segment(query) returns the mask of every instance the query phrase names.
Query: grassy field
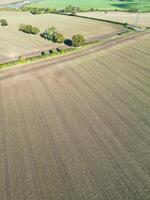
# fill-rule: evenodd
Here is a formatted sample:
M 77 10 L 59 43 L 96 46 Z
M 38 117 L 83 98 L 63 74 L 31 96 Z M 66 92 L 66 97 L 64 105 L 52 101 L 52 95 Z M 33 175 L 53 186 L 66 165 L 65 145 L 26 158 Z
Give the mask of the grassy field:
M 71 5 L 79 7 L 84 10 L 88 10 L 92 8 L 96 8 L 102 10 L 117 10 L 115 9 L 122 10 L 134 10 L 138 8 L 139 6 L 139 2 L 138 0 L 132 1 L 134 2 L 124 1 L 124 2 L 116 0 L 110 1 L 112 0 L 42 0 L 34 3 L 28 4 L 26 5 L 29 6 L 47 8 L 47 7 L 61 9 L 69 5 Z M 141 6 L 142 11 L 150 11 L 150 0 L 143 0 L 142 7 Z M 0 5 L 1 5 L 18 2 L 23 0 L 0 0 Z
M 42 32 L 49 27 L 54 26 L 56 27 L 58 31 L 64 34 L 66 38 L 71 38 L 75 34 L 80 34 L 84 35 L 87 40 L 94 37 L 98 35 L 104 35 L 110 33 L 116 32 L 120 27 L 106 23 L 90 20 L 77 18 L 73 17 L 57 15 L 53 14 L 39 15 L 33 15 L 27 12 L 0 12 L 0 18 L 5 18 L 8 22 L 8 27 L 2 27 L 0 30 L 0 60 L 2 60 L 15 57 L 19 55 L 28 54 L 40 50 L 42 51 L 43 48 L 48 48 L 57 46 L 43 39 L 39 36 L 35 36 L 26 34 L 18 31 L 19 25 L 23 23 L 28 24 L 39 27 Z
M 40 70 L 33 71 L 17 76 L 9 71 L 1 71 L 0 74 L 0 186 L 0 199 L 11 200 L 25 200 L 29 199 L 36 200 L 80 200 L 84 199 L 89 200 L 150 200 L 150 82 L 150 62 L 149 58 L 150 40 L 150 35 L 141 37 L 137 38 L 105 50 L 95 53 L 90 52 L 88 56 L 80 57 L 63 62 L 56 65 L 52 65 L 52 60 L 40 62 L 35 64 L 30 64 L 31 67 L 37 66 L 41 66 Z M 9 78 L 3 78 L 6 74 L 11 75 Z
M 71 5 L 80 7 L 82 9 L 87 10 L 92 8 L 96 8 L 102 10 L 116 10 L 114 9 L 123 10 L 130 10 L 138 8 L 139 3 L 137 2 L 139 1 L 129 2 L 114 1 L 106 0 L 44 0 L 31 4 L 30 5 L 34 7 L 47 7 L 61 9 L 67 6 L 67 5 Z M 144 11 L 150 11 L 150 1 L 148 0 L 143 0 L 142 8 L 140 8 Z
M 78 15 L 83 16 L 94 18 L 101 19 L 109 20 L 119 22 L 131 24 L 135 25 L 136 21 L 137 14 L 136 13 L 122 12 L 108 12 L 107 14 L 103 12 L 83 12 L 85 13 L 81 12 L 83 13 L 78 13 Z M 143 26 L 149 26 L 150 28 L 150 13 L 141 13 L 139 17 L 138 24 L 138 25 Z

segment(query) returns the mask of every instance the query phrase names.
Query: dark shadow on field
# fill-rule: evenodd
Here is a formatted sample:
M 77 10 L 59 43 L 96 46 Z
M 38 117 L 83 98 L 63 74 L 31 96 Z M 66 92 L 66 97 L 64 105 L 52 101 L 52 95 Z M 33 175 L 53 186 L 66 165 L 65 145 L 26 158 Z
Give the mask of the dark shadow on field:
M 72 46 L 72 40 L 68 39 L 67 38 L 64 42 L 64 44 L 68 46 Z
M 138 3 L 112 3 L 111 5 L 118 8 L 125 9 L 137 9 Z

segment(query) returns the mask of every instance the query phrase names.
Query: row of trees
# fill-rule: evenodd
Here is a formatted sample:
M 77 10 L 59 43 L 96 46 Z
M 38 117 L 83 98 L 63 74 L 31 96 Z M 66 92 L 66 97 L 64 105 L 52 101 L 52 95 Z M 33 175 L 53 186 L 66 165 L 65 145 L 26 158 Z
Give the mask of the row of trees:
M 70 46 L 78 47 L 83 46 L 85 45 L 85 41 L 84 36 L 80 35 L 77 35 L 79 34 L 73 36 L 72 39 L 73 40 L 65 39 L 64 35 L 58 32 L 57 31 L 55 27 L 50 27 L 52 28 L 49 28 L 42 33 L 41 36 L 42 37 L 48 40 L 58 43 L 64 43 Z
M 66 13 L 70 13 L 72 15 L 76 15 L 76 13 L 81 11 L 80 7 L 77 7 L 69 5 L 70 6 L 65 7 L 65 9 L 61 10 L 62 12 Z
M 24 7 L 23 6 L 22 11 L 28 11 L 32 13 L 33 14 L 37 14 L 48 13 L 52 13 L 59 12 L 55 9 L 48 8 L 44 8 L 30 7 Z
M 30 34 L 34 34 L 35 35 L 40 32 L 39 28 L 35 27 L 31 26 L 33 25 L 28 25 L 22 24 L 19 26 L 19 31 L 20 31 Z
M 76 15 L 77 12 L 81 12 L 81 11 L 80 7 L 77 7 L 69 5 L 70 6 L 67 6 L 63 9 L 59 10 L 55 9 L 45 8 L 29 7 L 25 7 L 21 9 L 24 11 L 29 11 L 33 14 L 35 15 L 35 14 L 50 13 L 68 13 L 72 15 Z
M 6 19 L 0 19 L 0 25 L 3 26 L 7 26 L 8 24 Z
M 58 32 L 57 31 L 55 27 L 51 27 L 49 28 L 42 33 L 41 36 L 42 37 L 45 39 L 47 39 L 47 40 L 59 43 L 63 43 L 65 39 L 65 37 L 63 36 L 64 35 Z
M 74 35 L 72 38 L 72 40 L 68 39 L 65 39 L 64 35 L 58 32 L 55 27 L 51 27 L 47 29 L 42 33 L 40 35 L 41 37 L 47 40 L 61 44 L 61 43 L 65 43 L 66 45 L 71 46 L 78 47 L 83 46 L 85 45 L 85 41 L 84 36 L 80 35 Z M 26 32 L 24 33 L 32 34 L 36 35 L 37 34 L 40 32 L 39 28 L 35 27 L 31 26 L 33 25 L 28 25 L 22 24 L 19 27 L 19 31 Z
M 56 14 L 69 14 L 73 16 L 75 16 L 78 12 L 82 12 L 85 10 L 83 10 L 79 7 L 71 6 L 73 5 L 69 5 L 67 6 L 63 9 L 59 9 L 59 10 L 55 8 L 53 9 L 49 8 L 45 8 L 31 7 L 24 7 L 23 6 L 22 11 L 28 11 L 32 14 L 36 15 L 37 14 L 55 13 Z M 98 11 L 100 10 L 96 8 L 93 8 L 89 9 L 89 11 Z M 109 11 L 105 10 L 104 10 L 106 14 Z M 121 0 L 123 1 L 125 0 Z

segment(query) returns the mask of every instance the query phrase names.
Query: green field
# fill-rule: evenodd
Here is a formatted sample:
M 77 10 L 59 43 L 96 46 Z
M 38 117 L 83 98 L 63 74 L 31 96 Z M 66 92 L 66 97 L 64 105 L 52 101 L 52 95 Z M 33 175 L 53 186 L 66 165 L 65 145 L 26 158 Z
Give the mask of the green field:
M 149 57 L 150 41 L 150 35 L 145 35 L 102 50 L 98 50 L 99 46 L 95 47 L 92 51 L 87 49 L 77 53 L 75 57 L 72 55 L 67 55 L 68 60 L 64 61 L 64 57 L 55 58 L 15 68 L 0 71 L 0 199 L 5 200 L 150 200 L 150 61 Z
M 82 9 L 87 10 L 92 8 L 96 8 L 102 10 L 116 10 L 114 9 L 123 10 L 129 10 L 138 8 L 138 4 L 137 1 L 133 2 L 124 2 L 118 1 L 102 0 L 44 0 L 31 4 L 30 5 L 30 6 L 41 7 L 47 7 L 61 9 L 67 6 L 67 5 L 71 5 L 79 7 Z M 150 11 L 150 2 L 149 0 L 145 0 L 143 1 L 142 10 L 145 11 Z

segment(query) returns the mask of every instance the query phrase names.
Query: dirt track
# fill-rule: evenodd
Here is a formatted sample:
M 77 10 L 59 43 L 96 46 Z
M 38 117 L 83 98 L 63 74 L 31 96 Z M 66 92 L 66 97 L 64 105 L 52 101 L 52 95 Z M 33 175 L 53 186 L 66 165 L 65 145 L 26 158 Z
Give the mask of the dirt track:
M 0 71 L 0 199 L 5 200 L 150 200 L 150 101 L 150 64 L 149 57 L 150 39 L 150 35 L 144 35 L 127 39 L 118 44 L 114 41 L 104 46 L 97 46 L 77 52 L 73 54 L 43 61 L 15 68 Z

